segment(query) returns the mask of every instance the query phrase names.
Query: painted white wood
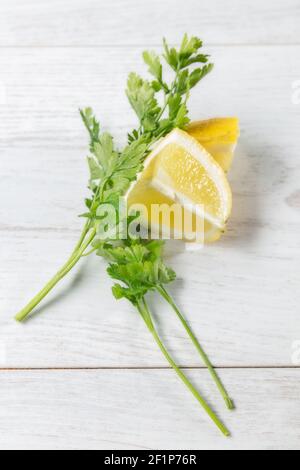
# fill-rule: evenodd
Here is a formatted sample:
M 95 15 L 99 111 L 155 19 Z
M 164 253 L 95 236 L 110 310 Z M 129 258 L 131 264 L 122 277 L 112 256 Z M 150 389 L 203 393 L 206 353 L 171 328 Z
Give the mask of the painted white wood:
M 300 436 L 299 397 L 300 391 L 299 370 L 225 370 L 220 372 L 236 400 L 237 410 L 233 413 L 226 411 L 204 371 L 186 371 L 192 380 L 216 407 L 217 411 L 230 429 L 233 437 L 229 439 L 224 438 L 209 420 L 193 398 L 172 371 L 113 370 L 99 371 L 36 371 L 0 373 L 0 449 L 74 449 L 129 449 L 228 449 L 299 450 Z
M 48 298 L 31 321 L 24 325 L 15 324 L 11 318 L 55 272 L 70 250 L 74 237 L 73 232 L 63 234 L 49 231 L 42 234 L 38 232 L 1 233 L 0 298 L 1 316 L 0 343 L 6 347 L 6 356 L 0 359 L 0 367 L 13 367 L 164 366 L 165 362 L 141 320 L 130 305 L 125 302 L 117 302 L 110 293 L 111 282 L 105 271 L 105 263 L 95 256 L 81 264 Z M 253 239 L 248 246 L 247 235 L 230 235 L 218 244 L 207 248 L 203 252 L 176 254 L 169 257 L 169 262 L 177 272 L 179 277 L 170 290 L 186 315 L 194 330 L 215 363 L 220 366 L 288 366 L 292 365 L 292 345 L 300 339 L 299 298 L 299 250 L 295 253 L 280 252 L 273 239 L 271 230 L 262 234 L 259 229 L 257 236 L 259 249 L 255 250 Z M 177 320 L 164 304 L 153 299 L 152 304 L 157 317 L 161 333 L 181 364 L 192 366 L 200 366 L 198 357 Z M 277 253 L 267 252 L 259 240 L 264 237 L 269 238 Z M 296 247 L 297 237 L 288 241 Z M 276 236 L 285 237 L 284 233 L 276 231 Z
M 82 209 L 83 196 L 87 194 L 86 186 L 87 172 L 85 159 L 88 141 L 86 133 L 78 115 L 78 107 L 93 105 L 104 128 L 110 130 L 116 137 L 118 143 L 124 142 L 126 135 L 136 124 L 134 113 L 130 110 L 124 91 L 129 70 L 145 71 L 140 55 L 142 48 L 110 49 L 50 49 L 0 50 L 1 71 L 0 80 L 6 88 L 7 101 L 0 106 L 1 200 L 5 194 L 6 205 L 0 204 L 0 227 L 33 227 L 78 228 L 80 223 L 76 216 Z M 299 167 L 298 162 L 300 105 L 293 104 L 293 85 L 300 75 L 299 47 L 286 47 L 266 48 L 247 47 L 243 48 L 210 48 L 217 69 L 193 92 L 190 103 L 191 117 L 195 119 L 226 115 L 236 115 L 240 117 L 242 134 L 238 154 L 231 177 L 235 194 L 235 207 L 243 217 L 247 217 L 260 223 L 281 220 L 295 223 L 299 220 L 295 196 L 299 190 Z M 285 67 L 278 67 L 278 57 L 285 56 Z M 18 183 L 19 192 L 14 191 L 14 182 Z M 46 213 L 44 217 L 36 217 L 42 212 Z M 18 209 L 22 200 L 22 210 Z
M 0 45 L 10 46 L 89 45 L 160 44 L 162 34 L 176 42 L 184 32 L 200 35 L 210 44 L 282 44 L 300 42 L 299 21 L 300 9 L 298 0 L 267 0 L 263 2 L 256 0 L 187 0 L 183 3 L 170 0 L 153 0 L 149 2 L 137 0 L 110 0 L 109 2 L 101 0 L 66 0 L 62 2 L 57 0 L 11 0 L 7 2 L 1 1 L 0 12 Z
M 1 50 L 2 76 L 7 84 L 7 103 L 0 108 L 1 158 L 0 212 L 1 244 L 0 286 L 1 316 L 6 325 L 0 329 L 1 342 L 6 344 L 6 359 L 0 362 L 3 367 L 102 366 L 163 365 L 164 361 L 156 350 L 140 321 L 125 303 L 116 303 L 109 291 L 110 285 L 102 261 L 96 259 L 74 272 L 76 289 L 72 283 L 73 276 L 50 297 L 54 303 L 26 327 L 15 325 L 11 320 L 12 315 L 54 274 L 69 253 L 83 222 L 76 215 L 83 211 L 82 201 L 86 193 L 87 171 L 85 161 L 87 137 L 78 117 L 77 107 L 96 103 L 95 107 L 105 126 L 121 141 L 135 122 L 124 96 L 124 84 L 129 70 L 143 70 L 140 60 L 141 48 L 116 48 L 109 51 L 105 49 Z M 234 210 L 227 235 L 222 241 L 196 254 L 182 254 L 170 257 L 170 262 L 178 272 L 179 280 L 171 290 L 217 365 L 291 365 L 292 344 L 299 339 L 299 196 L 299 127 L 300 107 L 292 103 L 292 83 L 300 74 L 299 47 L 253 48 L 211 48 L 217 69 L 191 97 L 191 111 L 194 118 L 222 115 L 238 115 L 241 119 L 242 137 L 234 167 L 230 176 L 234 194 Z M 199 365 L 197 358 L 174 319 L 166 315 L 165 306 L 156 307 L 165 323 L 162 328 L 178 355 L 179 360 L 186 365 Z M 284 54 L 285 67 L 278 68 L 278 60 Z
M 0 4 L 0 368 L 40 368 L 44 371 L 0 370 L 0 449 L 134 449 L 138 448 L 213 449 L 299 449 L 300 435 L 299 404 L 299 369 L 283 369 L 278 367 L 299 366 L 299 313 L 300 249 L 299 242 L 300 204 L 299 129 L 300 107 L 298 90 L 300 75 L 299 48 L 299 1 L 186 0 L 184 6 L 171 0 L 144 2 L 136 0 L 67 0 L 63 2 L 42 0 L 12 0 Z M 82 263 L 45 303 L 29 324 L 16 325 L 11 317 L 56 270 L 69 252 L 80 230 L 81 221 L 75 216 L 82 210 L 87 174 L 85 161 L 87 139 L 77 113 L 78 106 L 93 105 L 105 128 L 111 130 L 120 144 L 136 122 L 123 95 L 126 77 L 130 70 L 145 71 L 140 59 L 142 49 L 159 46 L 162 34 L 176 44 L 184 32 L 200 35 L 205 41 L 216 65 L 216 70 L 193 95 L 190 106 L 193 119 L 222 115 L 239 115 L 242 126 L 242 136 L 236 161 L 230 177 L 234 193 L 234 210 L 227 235 L 221 242 L 195 254 L 184 253 L 176 246 L 169 247 L 168 260 L 180 276 L 171 290 L 215 364 L 221 367 L 234 367 L 219 372 L 237 404 L 237 411 L 231 414 L 224 410 L 206 370 L 188 370 L 189 376 L 217 406 L 217 410 L 234 433 L 231 441 L 221 438 L 193 399 L 170 370 L 152 370 L 167 366 L 145 327 L 129 305 L 112 299 L 104 263 L 95 257 Z M 200 362 L 180 326 L 162 302 L 151 299 L 160 331 L 177 360 L 185 366 L 198 367 Z M 109 368 L 104 370 L 45 370 L 52 368 Z

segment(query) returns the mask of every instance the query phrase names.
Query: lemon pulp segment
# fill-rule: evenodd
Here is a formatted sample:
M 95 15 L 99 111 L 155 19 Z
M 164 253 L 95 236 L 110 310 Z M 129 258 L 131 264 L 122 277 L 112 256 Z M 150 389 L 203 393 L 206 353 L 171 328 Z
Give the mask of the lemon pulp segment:
M 181 194 L 194 203 L 204 205 L 207 212 L 216 216 L 221 219 L 222 217 L 222 205 L 220 199 L 220 195 L 214 182 L 209 176 L 204 167 L 186 150 L 175 143 L 166 146 L 161 153 L 155 169 L 154 177 L 154 181 L 158 183 L 158 179 L 163 184 L 174 189 L 178 199 L 180 198 L 179 194 Z

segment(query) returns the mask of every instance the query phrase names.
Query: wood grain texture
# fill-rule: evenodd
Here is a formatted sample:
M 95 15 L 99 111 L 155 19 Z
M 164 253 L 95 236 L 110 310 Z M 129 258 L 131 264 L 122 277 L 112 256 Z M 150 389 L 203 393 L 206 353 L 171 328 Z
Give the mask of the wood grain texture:
M 23 327 L 11 323 L 11 317 L 59 267 L 70 251 L 82 224 L 77 214 L 83 211 L 82 201 L 86 194 L 87 169 L 85 161 L 87 138 L 78 116 L 77 105 L 96 104 L 96 109 L 105 126 L 115 134 L 120 143 L 135 122 L 124 96 L 124 85 L 128 71 L 134 69 L 143 70 L 140 61 L 141 49 L 131 48 L 63 50 L 1 50 L 2 75 L 8 85 L 7 102 L 1 109 L 1 142 L 0 231 L 1 243 L 0 288 L 1 314 L 6 323 L 0 334 L 7 350 L 6 358 L 1 363 L 2 367 L 135 366 L 164 365 L 164 361 L 129 305 L 114 302 L 102 261 L 95 259 L 83 264 L 50 298 L 50 306 L 30 324 Z M 300 106 L 291 104 L 292 83 L 300 73 L 299 48 L 218 48 L 211 48 L 218 70 L 200 86 L 191 99 L 192 116 L 196 118 L 218 115 L 237 115 L 241 118 L 242 136 L 233 170 L 230 176 L 234 194 L 234 210 L 226 237 L 220 242 L 196 254 L 174 253 L 178 247 L 172 247 L 170 261 L 180 277 L 172 290 L 199 337 L 203 341 L 215 363 L 220 366 L 291 365 L 291 350 L 293 342 L 299 339 L 299 264 L 300 256 L 299 233 L 300 215 L 295 196 L 299 190 L 300 169 L 298 155 Z M 161 303 L 156 308 L 166 337 L 176 350 L 181 364 L 197 366 L 199 362 L 180 328 Z M 285 53 L 286 67 L 278 68 L 277 57 Z
M 299 397 L 300 331 L 299 302 L 300 231 L 299 98 L 300 60 L 299 0 L 209 0 L 186 0 L 184 6 L 172 0 L 112 0 L 108 2 L 96 0 L 12 0 L 0 6 L 0 369 L 39 368 L 44 370 L 0 370 L 0 449 L 300 449 Z M 95 257 L 83 262 L 40 308 L 29 324 L 16 325 L 11 317 L 58 268 L 68 254 L 79 233 L 81 222 L 78 216 L 85 196 L 87 137 L 78 116 L 78 106 L 93 105 L 104 127 L 115 135 L 119 145 L 124 142 L 126 134 L 136 123 L 124 94 L 127 73 L 132 70 L 144 73 L 140 55 L 145 48 L 158 48 L 163 34 L 175 44 L 184 32 L 202 36 L 216 66 L 215 72 L 193 93 L 190 107 L 192 119 L 229 115 L 240 116 L 242 133 L 235 163 L 230 178 L 234 194 L 234 210 L 226 236 L 217 244 L 197 253 L 186 253 L 181 245 L 168 245 L 168 260 L 178 273 L 178 281 L 170 289 L 216 366 L 238 406 L 235 414 L 226 413 L 205 369 L 188 370 L 188 375 L 217 406 L 217 410 L 233 432 L 232 440 L 224 440 L 217 432 L 170 370 L 137 315 L 126 302 L 117 303 L 110 294 L 111 283 L 105 272 L 105 264 Z M 191 367 L 199 367 L 199 360 L 177 321 L 163 303 L 152 300 L 158 328 L 179 363 Z M 77 370 L 50 370 L 46 368 L 73 368 Z
M 299 449 L 300 431 L 299 400 L 300 388 L 300 370 L 228 370 L 220 372 L 236 400 L 237 410 L 232 413 L 225 410 L 204 371 L 186 371 L 205 396 L 209 396 L 219 414 L 226 422 L 232 432 L 232 439 L 223 438 L 210 422 L 196 402 L 183 387 L 172 371 L 130 371 L 109 370 L 105 371 L 0 372 L 0 449 L 74 449 L 130 449 L 236 449 L 290 450 Z
M 86 152 L 86 136 L 78 115 L 78 107 L 93 105 L 104 127 L 113 131 L 117 138 L 124 141 L 127 131 L 137 123 L 134 114 L 130 109 L 124 92 L 128 73 L 133 70 L 145 75 L 146 70 L 141 57 L 143 47 L 114 47 L 95 49 L 75 48 L 45 49 L 0 49 L 1 70 L 0 75 L 1 87 L 7 93 L 0 107 L 0 149 L 39 148 L 42 158 L 47 147 Z M 207 47 L 216 68 L 193 93 L 190 103 L 191 115 L 194 119 L 219 115 L 237 115 L 241 118 L 242 136 L 257 151 L 274 151 L 278 145 L 291 145 L 297 141 L 297 123 L 300 112 L 300 106 L 293 103 L 294 87 L 300 77 L 299 46 L 273 48 L 263 47 L 245 47 L 241 48 Z M 278 59 L 284 56 L 284 66 L 278 67 Z
M 6 346 L 6 355 L 0 362 L 0 367 L 59 367 L 166 366 L 165 361 L 136 313 L 126 302 L 116 302 L 110 293 L 111 282 L 105 272 L 105 263 L 96 257 L 82 263 L 47 299 L 32 320 L 25 325 L 14 324 L 12 317 L 21 307 L 54 273 L 69 252 L 75 237 L 73 233 L 39 232 L 28 232 L 2 234 L 0 277 L 0 295 L 2 326 L 0 332 L 0 342 Z M 170 290 L 217 366 L 292 366 L 292 344 L 300 339 L 299 298 L 299 253 L 266 253 L 267 243 L 254 252 L 252 243 L 249 248 L 237 234 L 229 234 L 223 241 L 198 253 L 170 253 L 168 261 L 177 272 L 179 277 Z M 180 325 L 164 303 L 152 300 L 153 305 L 161 332 L 180 363 L 189 366 L 199 366 L 200 362 Z M 273 240 L 273 231 L 269 230 L 256 235 L 259 239 Z M 297 244 L 296 234 L 294 240 L 290 238 L 289 243 Z M 285 237 L 284 233 L 276 232 L 276 236 Z
M 118 47 L 110 50 L 54 49 L 0 50 L 0 59 L 2 64 L 1 79 L 6 88 L 6 102 L 0 108 L 1 193 L 6 195 L 6 204 L 0 204 L 0 227 L 25 227 L 79 228 L 79 222 L 76 218 L 86 191 L 87 170 L 85 159 L 87 152 L 87 136 L 78 115 L 78 106 L 93 105 L 105 129 L 112 131 L 118 143 L 124 142 L 127 132 L 135 126 L 136 120 L 128 105 L 124 92 L 128 71 L 133 70 L 145 72 L 140 55 L 142 49 L 126 48 L 126 53 Z M 264 48 L 248 47 L 240 49 L 220 47 L 210 49 L 216 69 L 191 96 L 191 117 L 195 119 L 226 115 L 236 115 L 240 117 L 242 134 L 238 154 L 231 177 L 236 195 L 236 209 L 240 204 L 239 197 L 248 199 L 246 215 L 253 219 L 266 218 L 294 222 L 299 221 L 299 210 L 284 202 L 299 190 L 298 128 L 300 106 L 292 103 L 293 84 L 300 75 L 300 47 L 278 48 Z M 285 55 L 285 67 L 278 68 L 278 57 Z M 20 191 L 22 195 L 22 212 L 16 202 Z M 36 217 L 42 209 L 48 217 Z M 17 181 L 19 192 L 15 193 L 13 185 Z M 270 210 L 279 204 L 281 211 Z
M 300 43 L 299 22 L 300 7 L 298 0 L 267 0 L 263 2 L 256 0 L 187 0 L 183 3 L 170 0 L 153 0 L 149 3 L 138 0 L 112 0 L 108 2 L 101 0 L 66 0 L 62 2 L 57 0 L 12 0 L 8 2 L 2 2 L 0 9 L 0 46 L 91 46 L 140 44 L 153 45 L 160 44 L 162 34 L 175 42 L 185 33 L 201 35 L 210 44 L 286 44 Z

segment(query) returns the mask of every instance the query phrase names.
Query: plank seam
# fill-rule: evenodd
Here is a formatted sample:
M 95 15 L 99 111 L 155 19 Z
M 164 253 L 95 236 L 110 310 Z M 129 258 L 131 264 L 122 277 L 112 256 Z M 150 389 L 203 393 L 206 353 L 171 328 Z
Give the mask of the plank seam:
M 117 371 L 132 371 L 139 370 L 143 371 L 168 370 L 172 370 L 172 368 L 167 366 L 145 366 L 147 367 L 141 366 L 123 367 L 115 366 L 105 366 L 101 367 L 31 367 L 9 368 L 0 368 L 0 372 L 16 372 L 47 371 L 110 371 L 108 370 Z M 300 370 L 300 366 L 269 366 L 220 366 L 214 368 L 217 370 Z M 178 366 L 182 369 L 187 370 L 206 370 L 206 367 L 198 366 Z
M 161 44 L 151 44 L 147 43 L 143 45 L 125 44 L 99 45 L 101 44 L 89 45 L 23 45 L 0 45 L 0 50 L 7 49 L 132 49 L 157 48 L 161 48 Z M 219 43 L 205 43 L 205 47 L 210 48 L 210 47 L 225 48 L 239 48 L 254 47 L 258 48 L 269 47 L 273 48 L 278 47 L 300 47 L 299 41 L 294 43 L 235 43 L 229 43 L 225 44 Z M 172 44 L 178 47 L 178 44 Z

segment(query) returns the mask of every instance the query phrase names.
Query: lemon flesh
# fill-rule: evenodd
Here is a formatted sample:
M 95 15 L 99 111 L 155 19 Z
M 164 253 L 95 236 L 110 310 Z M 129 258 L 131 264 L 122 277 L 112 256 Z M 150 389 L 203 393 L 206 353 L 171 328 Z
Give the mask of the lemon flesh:
M 187 128 L 187 132 L 192 136 L 210 153 L 223 169 L 226 173 L 231 168 L 238 139 L 240 134 L 239 127 L 239 122 L 237 118 L 217 118 L 208 120 L 192 122 Z
M 135 206 L 141 214 L 141 218 L 145 226 L 151 227 L 152 233 L 155 237 L 163 236 L 171 234 L 172 238 L 185 240 L 187 242 L 195 242 L 195 232 L 200 229 L 201 233 L 197 233 L 197 237 L 198 243 L 210 243 L 218 240 L 224 231 L 216 227 L 206 220 L 191 211 L 185 210 L 181 206 L 181 218 L 176 217 L 174 212 L 170 211 L 170 217 L 166 222 L 159 210 L 153 210 L 154 203 L 158 207 L 167 206 L 172 207 L 175 201 L 170 198 L 147 183 L 143 186 L 143 190 L 141 185 L 129 198 L 129 206 Z M 182 233 L 183 227 L 179 220 L 184 220 L 184 217 L 191 217 L 191 233 L 185 233 L 188 238 L 182 237 Z M 144 191 L 142 193 L 138 190 Z M 178 215 L 178 210 L 176 213 Z
M 188 205 L 189 209 L 192 213 L 192 229 L 202 230 L 203 239 L 207 242 L 217 240 L 224 230 L 232 208 L 232 194 L 225 173 L 203 146 L 192 137 L 182 130 L 176 129 L 165 137 L 147 159 L 144 170 L 130 189 L 127 195 L 128 206 L 143 205 L 147 210 L 142 217 L 147 215 L 151 227 L 164 233 L 164 229 L 171 230 L 176 234 L 183 227 L 178 225 L 177 218 L 171 217 L 169 221 L 161 220 L 160 214 L 152 211 L 153 205 L 165 204 L 169 206 L 175 204 L 183 207 Z

